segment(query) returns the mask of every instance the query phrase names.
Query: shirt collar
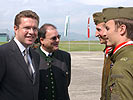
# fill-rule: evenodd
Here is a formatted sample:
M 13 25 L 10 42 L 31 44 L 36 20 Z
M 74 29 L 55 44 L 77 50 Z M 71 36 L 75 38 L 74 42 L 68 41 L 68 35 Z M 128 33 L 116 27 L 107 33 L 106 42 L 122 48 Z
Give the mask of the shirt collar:
M 43 54 L 44 52 L 47 57 L 50 53 L 51 56 L 53 54 L 46 51 L 41 47 L 43 46 L 40 46 L 41 52 L 42 50 Z
M 124 42 L 115 47 L 114 52 L 113 50 L 113 54 L 114 54 L 120 49 L 124 47 L 129 45 L 133 45 L 133 41 L 128 41 Z
M 18 46 L 21 52 L 22 54 L 25 49 L 26 49 L 16 38 L 15 36 L 14 40 Z M 30 47 L 26 48 L 29 49 L 29 48 Z

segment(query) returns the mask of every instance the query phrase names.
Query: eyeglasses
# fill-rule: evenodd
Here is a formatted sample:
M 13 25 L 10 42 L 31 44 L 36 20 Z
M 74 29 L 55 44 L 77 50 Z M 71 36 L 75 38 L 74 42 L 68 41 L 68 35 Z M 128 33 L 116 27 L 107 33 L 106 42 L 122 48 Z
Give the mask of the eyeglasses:
M 60 39 L 61 35 L 57 35 L 59 36 L 55 36 L 49 39 L 56 41 L 54 40 L 57 40 L 57 38 Z

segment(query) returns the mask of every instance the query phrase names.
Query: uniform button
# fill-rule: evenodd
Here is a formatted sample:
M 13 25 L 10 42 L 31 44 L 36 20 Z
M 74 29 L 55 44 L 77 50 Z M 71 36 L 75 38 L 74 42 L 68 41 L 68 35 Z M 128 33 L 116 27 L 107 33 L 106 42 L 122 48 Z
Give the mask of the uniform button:
M 45 87 L 45 90 L 49 89 L 47 88 L 49 87 Z
M 53 98 L 56 96 L 52 95 Z
M 54 91 L 51 92 L 54 93 Z
M 44 100 L 46 100 L 45 98 Z
M 45 76 L 48 77 L 48 75 Z
M 54 86 L 52 86 L 52 89 L 54 89 Z
M 53 82 L 52 80 L 51 84 L 55 83 Z
M 51 77 L 51 80 L 53 80 L 53 77 Z

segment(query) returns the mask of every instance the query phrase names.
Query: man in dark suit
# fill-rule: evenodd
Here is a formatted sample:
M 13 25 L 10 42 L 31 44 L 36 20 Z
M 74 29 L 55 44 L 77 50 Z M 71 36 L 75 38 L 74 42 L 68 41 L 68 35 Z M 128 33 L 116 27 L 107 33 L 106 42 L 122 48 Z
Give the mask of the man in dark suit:
M 39 30 L 38 36 L 40 41 L 41 45 L 38 49 L 37 47 L 37 52 L 39 53 L 41 58 L 40 59 L 40 70 L 39 68 L 40 75 L 40 79 L 39 96 L 39 100 L 70 100 L 68 92 L 68 87 L 70 83 L 71 73 L 71 59 L 70 54 L 64 51 L 58 49 L 58 47 L 60 39 L 60 35 L 59 35 L 55 26 L 51 24 L 44 24 Z
M 39 80 L 39 66 L 40 58 L 38 54 L 30 48 L 29 47 L 35 40 L 37 36 L 38 32 L 39 17 L 38 16 L 36 13 L 30 10 L 25 10 L 16 15 L 14 25 L 15 37 L 10 42 L 0 46 L 0 100 L 38 100 Z M 26 54 L 23 52 L 27 51 Z

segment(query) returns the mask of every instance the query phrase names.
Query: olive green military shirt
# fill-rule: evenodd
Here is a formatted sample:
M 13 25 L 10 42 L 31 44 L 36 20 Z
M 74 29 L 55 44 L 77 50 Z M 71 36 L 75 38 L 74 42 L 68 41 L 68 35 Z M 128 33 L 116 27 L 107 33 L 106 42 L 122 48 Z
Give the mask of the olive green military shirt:
M 106 91 L 107 83 L 108 78 L 110 70 L 110 66 L 111 62 L 110 57 L 109 55 L 107 58 L 105 54 L 104 61 L 104 62 L 102 74 L 102 79 L 101 92 L 101 96 L 100 100 L 105 100 Z
M 107 86 L 107 95 L 106 100 L 133 100 L 133 45 L 128 45 L 130 46 L 126 46 L 120 49 L 114 54 L 113 55 L 111 58 L 111 59 L 113 63 L 113 65 L 110 71 L 110 73 Z

